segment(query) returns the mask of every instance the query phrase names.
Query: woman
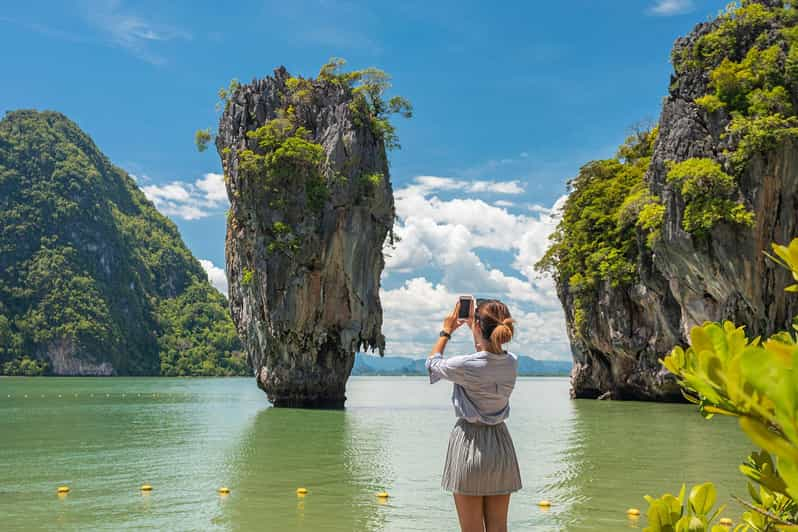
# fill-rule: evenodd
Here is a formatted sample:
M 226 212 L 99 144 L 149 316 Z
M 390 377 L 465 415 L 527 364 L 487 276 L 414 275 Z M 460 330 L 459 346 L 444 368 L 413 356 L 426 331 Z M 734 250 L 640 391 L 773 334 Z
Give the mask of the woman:
M 432 384 L 443 378 L 454 383 L 452 398 L 457 420 L 450 436 L 442 481 L 443 488 L 453 494 L 462 532 L 506 532 L 510 494 L 522 488 L 515 448 L 504 421 L 509 415 L 509 398 L 515 385 L 518 364 L 516 355 L 503 350 L 502 345 L 511 341 L 514 331 L 514 323 L 506 305 L 496 300 L 479 300 L 478 305 L 471 304 L 472 313 L 467 320 L 458 319 L 459 301 L 452 313 L 444 319 L 440 335 L 426 363 Z M 444 359 L 442 354 L 452 333 L 465 322 L 472 329 L 476 353 Z

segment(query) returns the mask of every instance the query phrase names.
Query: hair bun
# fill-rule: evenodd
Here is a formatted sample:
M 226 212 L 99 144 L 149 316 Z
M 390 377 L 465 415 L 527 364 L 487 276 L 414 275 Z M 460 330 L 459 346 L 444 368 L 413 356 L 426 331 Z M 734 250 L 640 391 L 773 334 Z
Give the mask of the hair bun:
M 510 318 L 505 318 L 501 323 L 496 326 L 491 334 L 491 340 L 496 346 L 500 346 L 511 341 L 514 333 L 514 321 Z

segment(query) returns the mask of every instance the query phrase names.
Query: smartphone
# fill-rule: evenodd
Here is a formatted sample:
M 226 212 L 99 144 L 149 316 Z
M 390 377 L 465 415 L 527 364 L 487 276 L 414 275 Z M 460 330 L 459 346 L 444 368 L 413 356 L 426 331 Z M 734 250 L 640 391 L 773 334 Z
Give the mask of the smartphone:
M 459 306 L 458 319 L 469 319 L 471 312 L 471 307 L 473 300 L 473 296 L 461 296 L 459 300 Z

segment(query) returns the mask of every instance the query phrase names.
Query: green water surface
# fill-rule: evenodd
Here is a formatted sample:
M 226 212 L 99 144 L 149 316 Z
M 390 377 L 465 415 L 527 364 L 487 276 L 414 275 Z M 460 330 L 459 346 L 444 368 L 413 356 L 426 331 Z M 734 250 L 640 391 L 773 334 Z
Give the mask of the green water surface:
M 449 432 L 454 422 L 448 383 L 430 385 L 424 377 L 361 377 L 350 379 L 346 411 L 312 411 L 271 408 L 253 379 L 87 378 L 0 378 L 0 530 L 100 530 L 433 531 L 458 529 L 451 496 L 440 489 L 440 475 Z M 679 405 L 569 400 L 567 378 L 521 378 L 514 393 L 509 426 L 519 457 L 524 489 L 513 496 L 510 509 L 510 530 L 625 530 L 641 528 L 645 520 L 629 522 L 624 511 L 631 506 L 646 508 L 642 495 L 677 490 L 682 482 L 716 481 L 723 500 L 731 493 L 744 494 L 745 484 L 735 468 L 750 449 L 732 419 L 703 420 L 690 405 Z M 535 503 L 544 497 L 555 504 L 543 513 Z M 385 489 L 392 496 L 383 504 L 374 494 Z M 64 484 L 72 490 L 59 498 L 55 489 Z M 154 488 L 149 495 L 138 490 L 145 482 Z M 228 497 L 216 493 L 221 485 L 231 488 Z M 309 495 L 297 497 L 296 487 L 307 487 Z M 741 512 L 732 504 L 729 514 L 735 516 Z

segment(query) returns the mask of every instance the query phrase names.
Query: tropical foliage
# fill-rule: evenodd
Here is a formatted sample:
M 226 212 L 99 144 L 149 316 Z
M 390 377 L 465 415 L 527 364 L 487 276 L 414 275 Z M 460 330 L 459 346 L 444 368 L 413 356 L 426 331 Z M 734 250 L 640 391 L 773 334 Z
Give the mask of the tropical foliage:
M 242 351 L 235 327 L 230 319 L 225 298 L 206 282 L 194 282 L 179 297 L 164 299 L 158 309 L 158 315 L 163 331 L 159 338 L 161 375 L 170 376 L 187 376 L 206 375 L 217 376 L 246 375 L 250 373 L 245 354 Z
M 668 493 L 657 499 L 650 496 L 645 497 L 650 506 L 647 515 L 649 527 L 644 528 L 645 532 L 687 532 L 699 531 L 726 532 L 727 528 L 719 524 L 714 524 L 725 507 L 714 508 L 717 496 L 716 490 L 713 484 L 705 483 L 692 488 L 687 498 L 685 498 L 686 486 L 682 485 L 678 497 Z
M 0 121 L 0 369 L 5 374 L 39 374 L 55 370 L 46 360 L 48 353 L 59 352 L 87 364 L 109 363 L 118 374 L 158 375 L 164 367 L 171 374 L 193 374 L 242 373 L 239 342 L 228 334 L 233 324 L 224 310 L 224 298 L 210 287 L 205 272 L 183 243 L 175 225 L 155 210 L 129 175 L 111 164 L 85 133 L 63 115 L 51 112 L 15 111 Z M 186 297 L 196 302 L 203 298 L 207 307 L 187 304 Z M 191 364 L 177 364 L 180 357 L 189 357 Z M 213 348 L 195 349 L 210 340 Z
M 322 66 L 317 79 L 331 82 L 345 87 L 350 90 L 353 97 L 349 104 L 349 108 L 356 118 L 356 125 L 368 124 L 374 134 L 382 140 L 388 149 L 400 148 L 395 129 L 389 119 L 391 114 L 398 114 L 406 118 L 412 118 L 412 106 L 408 100 L 400 96 L 395 96 L 385 101 L 385 92 L 391 87 L 390 76 L 382 70 L 372 67 L 360 70 L 344 71 L 346 61 L 340 58 L 332 58 L 329 62 Z
M 309 215 L 320 216 L 331 193 L 330 186 L 347 184 L 347 177 L 340 173 L 329 172 L 325 167 L 326 154 L 311 130 L 313 122 L 302 118 L 314 101 L 332 90 L 343 91 L 356 126 L 369 128 L 373 135 L 388 148 L 398 148 L 399 144 L 395 129 L 388 118 L 396 113 L 408 118 L 412 116 L 412 108 L 408 101 L 398 95 L 386 100 L 385 93 L 390 87 L 390 76 L 375 67 L 346 72 L 344 59 L 334 58 L 323 66 L 315 79 L 292 77 L 286 79 L 283 93 L 278 97 L 283 105 L 275 110 L 275 116 L 260 127 L 247 132 L 248 147 L 240 150 L 225 148 L 221 155 L 227 168 L 236 162 L 248 193 L 262 194 L 276 221 L 267 227 L 264 233 L 268 240 L 266 247 L 268 253 L 281 253 L 291 256 L 301 248 L 302 241 L 298 224 L 313 220 Z M 360 175 L 364 196 L 383 183 L 383 174 Z M 236 82 L 227 89 L 220 90 L 219 96 L 227 105 L 240 86 Z M 197 145 L 201 151 L 211 138 L 205 129 L 197 132 Z M 287 212 L 301 212 L 305 214 L 301 221 L 288 219 Z M 231 223 L 236 223 L 235 217 L 231 216 Z
M 717 223 L 724 221 L 745 226 L 753 225 L 754 217 L 753 212 L 749 211 L 743 203 L 735 198 L 738 189 L 735 178 L 723 171 L 719 163 L 709 158 L 691 158 L 679 163 L 671 164 L 667 177 L 668 182 L 677 185 L 685 201 L 685 208 L 682 223 L 683 228 L 688 232 L 699 235 L 707 234 Z
M 648 194 L 643 178 L 650 161 L 658 130 L 654 129 L 637 131 L 619 149 L 616 158 L 591 162 L 581 168 L 579 174 L 569 182 L 570 194 L 563 210 L 561 222 L 550 238 L 551 244 L 545 255 L 536 265 L 537 270 L 552 273 L 558 281 L 567 283 L 575 301 L 575 311 L 577 318 L 582 314 L 600 282 L 607 282 L 615 286 L 636 281 L 636 265 L 638 254 L 636 235 L 637 227 L 659 229 L 650 219 L 661 215 L 652 212 L 646 205 L 658 203 L 658 199 Z M 576 319 L 578 329 L 581 320 Z
M 684 211 L 672 213 L 653 191 L 659 187 L 642 179 L 649 168 L 652 146 L 637 135 L 620 148 L 615 159 L 589 162 L 569 184 L 571 192 L 566 202 L 560 224 L 552 236 L 550 248 L 537 266 L 539 270 L 553 273 L 559 287 L 572 302 L 574 333 L 579 337 L 586 311 L 597 296 L 596 288 L 600 282 L 615 286 L 636 282 L 638 276 L 637 261 L 647 248 L 654 249 L 661 238 L 666 216 L 679 216 L 682 228 L 699 242 L 706 239 L 720 223 L 747 229 L 754 224 L 754 216 L 741 193 L 739 185 L 752 156 L 773 150 L 788 140 L 798 138 L 798 8 L 797 2 L 744 0 L 730 4 L 714 21 L 698 29 L 698 37 L 681 40 L 674 49 L 672 60 L 676 74 L 672 91 L 678 95 L 679 84 L 686 79 L 698 84 L 708 80 L 706 93 L 698 95 L 694 102 L 704 111 L 707 124 L 721 126 L 716 141 L 724 151 L 713 158 L 691 158 L 681 161 L 665 161 L 667 173 L 663 196 L 674 198 L 667 205 Z M 651 130 L 651 140 L 656 137 L 656 130 Z
M 769 5 L 748 0 L 730 5 L 713 24 L 713 29 L 696 40 L 692 47 L 678 48 L 673 60 L 677 73 L 698 69 L 709 72 L 709 92 L 695 101 L 709 113 L 724 111 L 730 118 L 726 131 L 735 141 L 736 149 L 728 156 L 738 174 L 753 154 L 767 150 L 786 137 L 798 138 L 795 119 L 798 87 L 798 9 L 794 2 L 773 2 Z
M 747 337 L 743 328 L 729 322 L 705 324 L 691 329 L 691 345 L 687 350 L 677 346 L 663 361 L 664 366 L 679 378 L 686 397 L 698 405 L 701 413 L 708 419 L 717 414 L 737 417 L 742 430 L 761 451 L 752 453 L 739 468 L 749 480 L 750 502 L 739 501 L 748 508 L 736 530 L 769 531 L 784 530 L 791 526 L 798 527 L 798 422 L 795 414 L 798 407 L 798 323 L 796 319 L 792 331 L 779 332 L 766 339 Z M 674 520 L 663 519 L 663 508 L 676 508 L 673 499 L 666 495 L 659 499 L 649 498 L 649 530 L 653 532 L 672 530 L 709 530 L 711 518 L 688 528 L 676 529 Z M 774 245 L 775 260 L 791 270 L 795 283 L 786 288 L 788 292 L 798 292 L 798 238 L 786 246 Z M 678 519 L 688 514 L 692 523 L 694 515 L 682 511 Z

